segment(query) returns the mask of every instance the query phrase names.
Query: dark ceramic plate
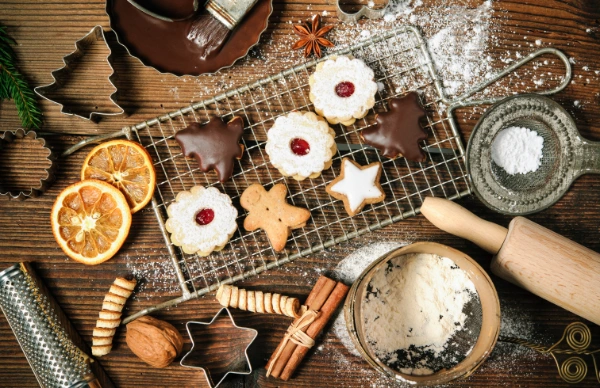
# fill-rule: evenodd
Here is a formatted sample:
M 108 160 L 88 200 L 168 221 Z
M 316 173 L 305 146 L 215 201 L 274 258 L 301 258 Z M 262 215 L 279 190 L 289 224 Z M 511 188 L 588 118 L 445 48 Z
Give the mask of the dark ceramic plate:
M 231 66 L 239 59 L 246 56 L 251 47 L 257 44 L 262 33 L 268 27 L 268 19 L 272 12 L 272 5 L 271 0 L 259 0 L 246 16 L 238 27 L 233 31 L 221 50 L 208 58 L 202 61 L 186 37 L 188 28 L 192 22 L 193 18 L 181 21 L 167 22 L 149 16 L 138 10 L 126 0 L 107 0 L 106 11 L 110 19 L 111 28 L 115 31 L 120 43 L 124 45 L 132 56 L 136 57 L 145 65 L 164 73 L 171 73 L 178 76 L 187 75 L 198 75 L 214 72 L 222 68 Z M 150 9 L 159 11 L 166 16 L 182 16 L 191 12 L 192 0 L 138 0 L 140 4 Z

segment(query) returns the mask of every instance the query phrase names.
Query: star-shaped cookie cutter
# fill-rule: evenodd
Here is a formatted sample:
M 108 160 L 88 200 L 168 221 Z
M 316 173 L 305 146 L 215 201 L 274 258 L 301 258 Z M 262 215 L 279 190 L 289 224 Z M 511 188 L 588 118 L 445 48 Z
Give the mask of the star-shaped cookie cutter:
M 389 6 L 389 1 L 386 1 L 386 5 L 380 9 L 374 9 L 368 6 L 362 6 L 358 11 L 353 13 L 344 11 L 341 7 L 341 0 L 335 0 L 336 8 L 336 12 L 338 17 L 342 22 L 351 23 L 357 23 L 361 17 L 365 17 L 369 19 L 377 19 L 382 18 L 385 14 Z
M 0 186 L 0 196 L 8 196 L 12 199 L 21 200 L 41 195 L 55 178 L 56 162 L 55 164 L 56 158 L 51 149 L 47 146 L 44 138 L 38 137 L 36 132 L 32 130 L 28 131 L 22 128 L 20 128 L 14 131 L 6 131 L 0 134 L 0 151 L 6 143 L 10 143 L 17 139 L 29 138 L 29 139 L 38 141 L 41 148 L 48 152 L 44 160 L 49 161 L 49 166 L 43 170 L 45 175 L 41 177 L 36 185 L 26 190 L 13 191 L 5 189 Z M 15 165 L 15 173 L 22 172 L 22 169 Z
M 226 378 L 229 374 L 244 375 L 248 375 L 252 373 L 252 366 L 247 351 L 254 341 L 258 334 L 257 330 L 249 328 L 238 326 L 235 322 L 230 312 L 227 308 L 223 308 L 208 322 L 190 321 L 186 323 L 186 328 L 189 336 L 192 342 L 192 347 L 189 352 L 184 355 L 180 362 L 180 366 L 202 370 L 208 383 L 211 388 L 217 388 Z M 191 364 L 189 359 L 197 346 L 198 342 L 194 340 L 194 335 L 192 331 L 192 326 L 197 325 L 206 326 L 208 329 L 217 320 L 225 310 L 233 327 L 253 334 L 251 339 L 247 340 L 241 336 L 233 338 L 227 328 L 219 328 L 224 331 L 220 334 L 227 337 L 226 340 L 239 342 L 245 340 L 249 342 L 244 346 L 243 357 L 241 351 L 238 358 L 228 363 L 231 366 L 215 385 L 207 366 L 203 366 Z M 219 353 L 215 355 L 211 355 L 210 349 L 197 349 L 197 353 L 201 354 L 203 359 L 199 364 L 207 365 L 210 356 L 212 361 L 217 356 L 223 354 L 222 349 L 214 349 Z M 215 333 L 210 337 L 213 342 L 219 342 L 219 333 Z M 244 370 L 233 370 L 243 365 Z
M 51 74 L 53 79 L 52 83 L 34 88 L 35 93 L 41 97 L 54 103 L 61 106 L 61 113 L 68 115 L 73 115 L 84 119 L 93 121 L 98 116 L 110 116 L 122 114 L 124 110 L 117 102 L 117 88 L 114 81 L 115 75 L 112 59 L 112 51 L 107 42 L 102 26 L 97 25 L 87 34 L 75 42 L 75 50 L 62 58 L 64 65 L 60 68 L 53 70 Z M 69 77 L 73 70 L 75 62 L 84 56 L 88 47 L 96 41 L 104 42 L 109 51 L 106 60 L 111 70 L 108 78 L 109 84 L 116 89 L 109 98 L 119 111 L 113 112 L 89 111 L 84 114 L 75 113 L 72 106 L 66 105 L 47 96 L 49 94 L 60 89 Z

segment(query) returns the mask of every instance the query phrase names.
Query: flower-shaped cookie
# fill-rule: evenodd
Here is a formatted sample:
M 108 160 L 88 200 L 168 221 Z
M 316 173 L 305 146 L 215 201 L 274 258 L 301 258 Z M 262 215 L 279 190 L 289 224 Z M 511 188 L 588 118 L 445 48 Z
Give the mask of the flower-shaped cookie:
M 314 178 L 318 177 L 323 170 L 331 166 L 331 160 L 336 151 L 336 147 L 334 139 L 335 132 L 329 126 L 325 120 L 311 112 L 292 112 L 287 115 L 277 118 L 273 126 L 267 133 L 266 153 L 269 155 L 270 161 L 284 176 L 291 176 L 297 180 L 303 180 L 309 177 Z
M 171 233 L 171 240 L 174 245 L 180 246 L 185 253 L 190 254 L 196 253 L 201 256 L 206 256 L 215 251 L 221 250 L 227 243 L 237 229 L 236 218 L 238 214 L 237 210 L 232 204 L 231 198 L 214 187 L 206 188 L 199 186 L 195 186 L 191 190 L 178 193 L 175 202 L 168 206 L 167 211 L 169 217 L 165 225 L 167 231 Z
M 365 117 L 368 112 L 375 104 L 375 94 L 378 89 L 377 84 L 374 80 L 374 72 L 361 60 L 343 56 L 326 60 L 318 64 L 315 71 L 309 78 L 310 92 L 309 96 L 314 105 L 316 112 L 327 119 L 332 124 L 338 124 L 351 125 L 358 119 Z

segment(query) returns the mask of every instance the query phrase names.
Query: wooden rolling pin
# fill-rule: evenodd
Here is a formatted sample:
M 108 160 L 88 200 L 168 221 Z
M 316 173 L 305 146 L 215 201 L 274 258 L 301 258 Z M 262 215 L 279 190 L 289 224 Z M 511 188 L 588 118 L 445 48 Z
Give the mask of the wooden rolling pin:
M 491 271 L 498 276 L 590 321 L 600 325 L 600 254 L 582 246 L 523 217 L 514 218 L 507 229 L 499 225 L 483 220 L 456 203 L 444 199 L 427 197 L 421 208 L 421 213 L 437 227 L 447 232 L 471 241 L 487 251 L 495 255 L 491 263 Z

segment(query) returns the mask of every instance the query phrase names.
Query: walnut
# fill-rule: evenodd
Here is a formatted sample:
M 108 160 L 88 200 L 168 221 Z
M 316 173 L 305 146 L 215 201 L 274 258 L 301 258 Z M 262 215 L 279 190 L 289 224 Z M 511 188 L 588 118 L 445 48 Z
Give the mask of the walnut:
M 183 338 L 174 326 L 164 321 L 148 316 L 143 316 L 127 324 L 126 342 L 131 351 L 146 363 L 157 368 L 163 368 L 169 365 L 179 354 L 182 350 L 183 346 Z

